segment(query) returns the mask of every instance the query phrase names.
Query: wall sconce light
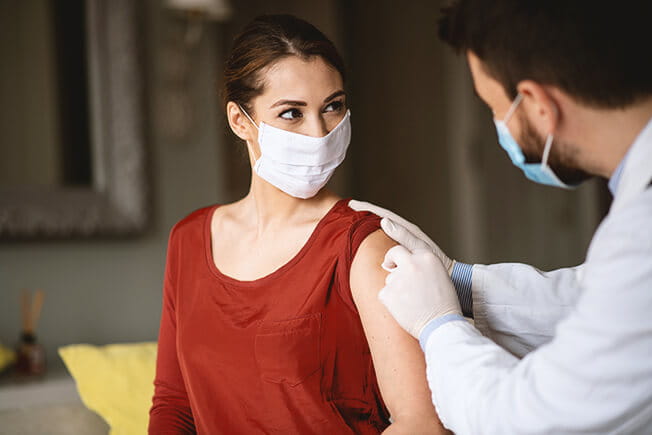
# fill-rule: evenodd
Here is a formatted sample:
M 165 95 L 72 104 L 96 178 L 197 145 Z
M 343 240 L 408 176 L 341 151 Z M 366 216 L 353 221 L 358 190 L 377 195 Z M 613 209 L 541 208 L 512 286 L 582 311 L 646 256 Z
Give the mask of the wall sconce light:
M 170 9 L 176 11 L 185 16 L 188 25 L 185 39 L 187 44 L 192 45 L 196 44 L 201 38 L 203 21 L 225 21 L 230 18 L 232 14 L 232 10 L 228 0 L 166 0 L 166 6 Z

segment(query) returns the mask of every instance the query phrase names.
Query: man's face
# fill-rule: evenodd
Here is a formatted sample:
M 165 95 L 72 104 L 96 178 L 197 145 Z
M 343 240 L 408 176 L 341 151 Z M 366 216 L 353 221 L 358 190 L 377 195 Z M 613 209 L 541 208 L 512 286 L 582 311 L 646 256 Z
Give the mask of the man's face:
M 504 119 L 513 102 L 506 93 L 502 85 L 487 73 L 481 60 L 473 52 L 468 52 L 467 57 L 477 95 L 487 104 L 492 111 L 495 119 L 500 120 Z M 526 102 L 522 100 L 507 123 L 507 127 L 521 149 L 528 163 L 537 163 L 541 162 L 547 134 L 555 132 L 540 133 L 540 129 L 536 128 L 535 121 L 529 120 L 523 106 Z M 577 184 L 592 176 L 580 169 L 576 159 L 577 147 L 555 139 L 549 154 L 548 164 L 560 180 L 570 185 Z

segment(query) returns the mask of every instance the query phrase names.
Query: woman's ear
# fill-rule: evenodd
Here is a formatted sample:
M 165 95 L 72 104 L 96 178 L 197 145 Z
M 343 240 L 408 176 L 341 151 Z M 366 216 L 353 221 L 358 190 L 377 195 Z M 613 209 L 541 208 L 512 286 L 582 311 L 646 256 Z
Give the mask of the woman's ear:
M 244 141 L 251 141 L 255 139 L 255 136 L 252 136 L 253 132 L 255 129 L 251 122 L 244 114 L 238 105 L 235 102 L 231 101 L 227 103 L 226 112 L 229 125 L 234 134 Z
M 555 133 L 560 117 L 560 106 L 551 89 L 532 80 L 524 80 L 518 83 L 517 88 L 518 92 L 523 95 L 523 101 L 522 103 L 530 121 L 539 133 L 544 136 L 551 133 Z

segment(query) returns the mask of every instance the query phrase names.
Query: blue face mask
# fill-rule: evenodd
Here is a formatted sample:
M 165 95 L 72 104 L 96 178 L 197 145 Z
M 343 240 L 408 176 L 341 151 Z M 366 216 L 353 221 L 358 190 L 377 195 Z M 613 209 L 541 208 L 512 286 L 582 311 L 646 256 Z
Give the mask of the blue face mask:
M 559 179 L 547 163 L 553 140 L 553 135 L 549 134 L 546 141 L 541 163 L 526 163 L 524 154 L 516 141 L 511 134 L 506 124 L 509 120 L 522 100 L 523 96 L 519 93 L 505 116 L 504 120 L 494 120 L 498 135 L 498 139 L 501 146 L 508 154 L 513 164 L 522 170 L 528 179 L 541 184 L 569 189 L 575 187 L 567 184 Z

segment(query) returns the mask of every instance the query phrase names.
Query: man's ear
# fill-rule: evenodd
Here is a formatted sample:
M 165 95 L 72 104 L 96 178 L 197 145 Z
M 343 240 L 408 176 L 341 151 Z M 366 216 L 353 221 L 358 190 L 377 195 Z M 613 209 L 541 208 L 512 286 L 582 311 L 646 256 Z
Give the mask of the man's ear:
M 527 112 L 528 118 L 541 136 L 544 136 L 551 133 L 555 133 L 561 116 L 559 103 L 552 91 L 551 87 L 543 85 L 531 80 L 524 80 L 518 83 L 517 88 L 518 92 L 523 95 L 523 102 L 524 110 Z
M 226 113 L 229 125 L 234 134 L 243 140 L 248 141 L 255 139 L 252 135 L 255 128 L 250 121 L 244 114 L 238 105 L 234 101 L 227 102 Z

